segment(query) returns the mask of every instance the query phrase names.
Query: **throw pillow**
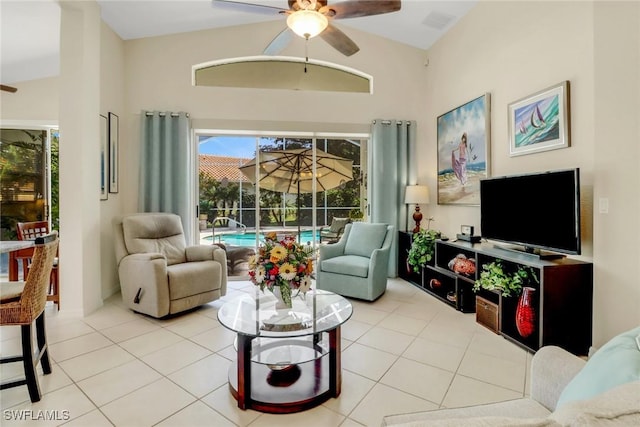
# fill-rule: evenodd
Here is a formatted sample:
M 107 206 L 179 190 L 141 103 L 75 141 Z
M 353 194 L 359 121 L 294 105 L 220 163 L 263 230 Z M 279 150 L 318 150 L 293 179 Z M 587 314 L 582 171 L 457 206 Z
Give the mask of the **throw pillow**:
M 591 357 L 582 369 L 565 388 L 561 394 L 556 407 L 559 408 L 569 402 L 574 401 L 588 399 L 622 384 L 640 380 L 640 351 L 636 339 L 640 334 L 640 326 L 615 337 L 608 342 Z
M 593 425 L 602 426 L 640 426 L 640 380 L 615 387 L 589 400 L 567 402 L 563 407 L 556 410 L 548 418 L 564 426 L 589 426 Z

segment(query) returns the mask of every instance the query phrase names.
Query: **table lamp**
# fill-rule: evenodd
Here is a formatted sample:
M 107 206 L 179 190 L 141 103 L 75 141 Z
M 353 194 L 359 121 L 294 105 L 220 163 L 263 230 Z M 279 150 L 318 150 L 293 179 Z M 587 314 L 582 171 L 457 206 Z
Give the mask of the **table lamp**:
M 415 228 L 413 229 L 413 233 L 418 233 L 420 230 L 420 223 L 424 215 L 420 211 L 419 204 L 429 204 L 429 191 L 427 186 L 421 185 L 408 185 L 405 190 L 405 204 L 415 204 L 415 211 L 413 214 L 413 219 L 415 222 Z

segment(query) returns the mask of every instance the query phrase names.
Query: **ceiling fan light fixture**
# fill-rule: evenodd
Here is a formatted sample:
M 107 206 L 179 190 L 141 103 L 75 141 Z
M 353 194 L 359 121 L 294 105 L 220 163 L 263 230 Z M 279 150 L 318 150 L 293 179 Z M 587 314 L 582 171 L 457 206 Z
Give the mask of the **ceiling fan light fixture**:
M 307 39 L 315 37 L 327 28 L 328 24 L 328 19 L 322 14 L 314 10 L 299 10 L 290 14 L 287 19 L 287 25 L 292 31 L 301 37 Z

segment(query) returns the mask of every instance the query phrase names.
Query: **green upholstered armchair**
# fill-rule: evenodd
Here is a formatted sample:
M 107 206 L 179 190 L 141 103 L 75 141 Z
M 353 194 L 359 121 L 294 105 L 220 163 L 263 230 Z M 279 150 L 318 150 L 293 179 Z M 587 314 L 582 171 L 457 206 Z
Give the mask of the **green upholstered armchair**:
M 388 266 L 390 250 L 394 235 L 394 226 L 381 223 L 369 223 L 358 222 L 346 225 L 344 233 L 341 238 L 336 244 L 321 246 L 317 271 L 316 288 L 326 290 L 345 296 L 372 301 L 383 294 L 386 289 Z
M 350 218 L 345 218 L 333 217 L 331 224 L 320 229 L 320 242 L 327 241 L 331 242 L 335 242 L 339 240 L 343 233 L 346 225 L 351 222 Z

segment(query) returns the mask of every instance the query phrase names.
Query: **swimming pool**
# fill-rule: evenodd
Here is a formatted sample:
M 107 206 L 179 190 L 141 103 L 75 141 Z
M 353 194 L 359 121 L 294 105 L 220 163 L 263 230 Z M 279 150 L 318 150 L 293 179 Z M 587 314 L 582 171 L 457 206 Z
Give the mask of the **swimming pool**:
M 229 245 L 238 246 L 255 247 L 256 239 L 256 232 L 248 232 L 243 234 L 223 234 L 215 236 L 215 242 L 219 242 Z M 314 231 L 308 230 L 300 232 L 301 238 L 301 242 L 306 243 L 312 241 Z M 212 235 L 201 237 L 201 240 L 210 242 L 212 239 Z M 316 241 L 319 242 L 320 238 L 320 234 L 318 230 L 316 233 Z M 262 233 L 260 233 L 260 240 L 263 241 Z

